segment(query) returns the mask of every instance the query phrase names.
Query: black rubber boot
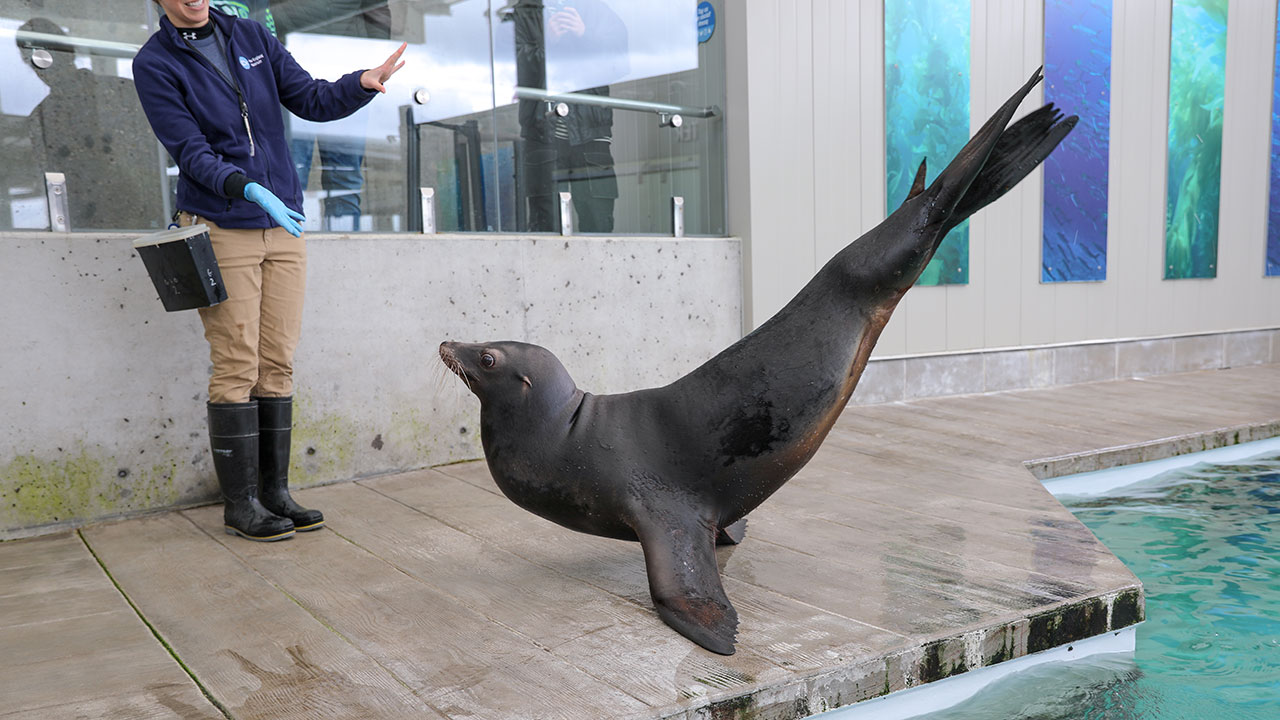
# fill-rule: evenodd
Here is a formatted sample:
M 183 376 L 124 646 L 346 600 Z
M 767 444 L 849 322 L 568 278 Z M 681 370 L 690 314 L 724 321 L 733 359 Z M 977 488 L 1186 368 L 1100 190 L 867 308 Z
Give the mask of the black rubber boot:
M 226 532 L 257 541 L 275 541 L 293 536 L 295 528 L 292 520 L 269 511 L 259 502 L 258 475 L 259 448 L 258 425 L 258 408 L 255 402 L 242 403 L 207 403 L 211 447 L 215 470 L 224 500 L 224 520 Z
M 258 416 L 260 436 L 260 495 L 263 505 L 272 512 L 291 519 L 297 531 L 302 532 L 319 529 L 325 523 L 321 511 L 302 508 L 291 498 L 288 487 L 288 473 L 291 449 L 292 397 L 279 398 L 254 398 L 258 405 Z

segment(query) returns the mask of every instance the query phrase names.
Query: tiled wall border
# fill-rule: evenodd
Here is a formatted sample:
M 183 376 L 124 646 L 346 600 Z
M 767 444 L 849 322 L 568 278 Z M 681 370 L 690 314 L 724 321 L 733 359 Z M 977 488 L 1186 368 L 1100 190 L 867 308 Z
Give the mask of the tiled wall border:
M 905 401 L 930 397 L 1046 387 L 1280 362 L 1280 327 L 1237 331 L 984 350 L 871 359 L 850 402 L 861 405 Z

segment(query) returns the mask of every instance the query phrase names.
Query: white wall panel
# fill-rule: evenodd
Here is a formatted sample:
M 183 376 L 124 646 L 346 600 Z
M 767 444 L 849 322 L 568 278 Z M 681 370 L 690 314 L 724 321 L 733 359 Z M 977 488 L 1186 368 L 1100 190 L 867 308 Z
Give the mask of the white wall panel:
M 1212 326 L 1217 322 L 1212 309 L 1231 304 L 1235 295 L 1243 288 L 1240 316 L 1251 327 L 1267 325 L 1280 301 L 1275 289 L 1268 293 L 1263 289 L 1280 284 L 1280 278 L 1263 278 L 1266 246 L 1272 82 L 1274 62 L 1272 54 L 1276 23 L 1276 4 L 1260 2 L 1231 3 L 1229 18 L 1226 97 L 1230 104 L 1224 117 L 1222 199 L 1219 250 L 1219 281 L 1207 285 L 1204 307 L 1208 315 L 1199 319 L 1202 324 Z
M 1042 171 L 1037 172 L 970 222 L 970 285 L 914 288 L 903 301 L 877 345 L 876 356 L 1033 345 L 1280 326 L 1280 278 L 1263 278 L 1275 9 L 1271 2 L 1233 2 L 1229 13 L 1219 277 L 1212 280 L 1162 280 L 1171 0 L 1117 0 L 1113 23 L 1111 149 L 1107 280 L 1096 283 L 1040 283 Z M 842 246 L 884 217 L 883 5 L 880 1 L 800 0 L 744 0 L 745 42 L 730 44 L 730 108 L 747 116 L 736 125 L 735 151 L 747 154 L 748 178 L 731 178 L 730 232 L 745 239 L 749 330 L 773 314 Z M 1027 0 L 972 0 L 971 126 L 976 127 L 1043 61 L 1043 11 L 1041 3 Z M 1044 100 L 1039 88 L 1020 112 L 1026 113 Z
M 752 282 L 757 291 L 751 300 L 749 312 L 761 322 L 778 310 L 813 273 L 815 232 L 813 215 L 814 155 L 812 120 L 814 110 L 811 38 L 813 31 L 811 2 L 788 2 L 784 0 L 752 0 L 746 3 L 745 29 L 748 43 L 731 46 L 745 56 L 728 59 L 732 70 L 746 70 L 750 101 L 744 106 L 738 98 L 729 97 L 730 108 L 739 113 L 746 111 L 746 142 L 735 144 L 735 150 L 746 153 L 746 163 L 751 176 L 751 195 L 731 204 L 731 233 L 736 233 L 735 227 L 749 227 L 750 262 Z M 730 91 L 736 86 L 731 76 Z

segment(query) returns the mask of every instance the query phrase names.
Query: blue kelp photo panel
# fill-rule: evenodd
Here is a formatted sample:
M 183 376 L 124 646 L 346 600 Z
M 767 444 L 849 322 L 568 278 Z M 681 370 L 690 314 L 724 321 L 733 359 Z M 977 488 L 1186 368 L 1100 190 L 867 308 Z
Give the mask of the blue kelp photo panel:
M 1108 205 L 1112 0 L 1046 0 L 1044 9 L 1045 55 L 1045 100 L 1080 117 L 1080 123 L 1045 161 L 1041 282 L 1101 281 L 1106 279 Z
M 1280 276 L 1280 21 L 1277 22 L 1276 45 L 1273 82 L 1273 97 L 1270 166 L 1269 216 L 1265 264 L 1265 276 Z
M 1174 0 L 1172 8 L 1165 247 L 1165 279 L 1215 278 L 1217 259 L 1228 0 Z
M 885 34 L 886 147 L 887 209 L 890 213 L 905 200 L 920 161 L 928 158 L 927 182 L 932 182 L 969 139 L 970 108 L 970 0 L 884 0 Z M 919 278 L 918 285 L 966 284 L 969 270 L 968 227 L 968 220 L 949 233 Z

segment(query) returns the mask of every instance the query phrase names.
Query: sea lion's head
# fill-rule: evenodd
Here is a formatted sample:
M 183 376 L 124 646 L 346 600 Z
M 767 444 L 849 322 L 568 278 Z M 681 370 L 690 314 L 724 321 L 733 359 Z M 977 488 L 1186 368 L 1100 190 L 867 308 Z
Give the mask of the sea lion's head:
M 543 347 L 514 341 L 471 344 L 452 342 L 441 342 L 439 353 L 445 365 L 462 379 L 481 402 L 483 411 L 547 413 L 556 411 L 572 398 L 577 386 L 555 355 Z

